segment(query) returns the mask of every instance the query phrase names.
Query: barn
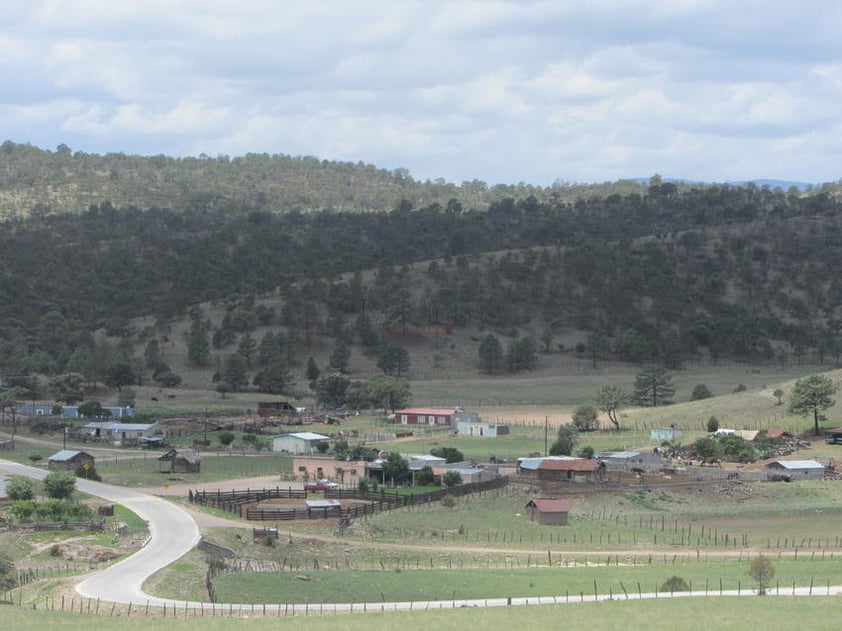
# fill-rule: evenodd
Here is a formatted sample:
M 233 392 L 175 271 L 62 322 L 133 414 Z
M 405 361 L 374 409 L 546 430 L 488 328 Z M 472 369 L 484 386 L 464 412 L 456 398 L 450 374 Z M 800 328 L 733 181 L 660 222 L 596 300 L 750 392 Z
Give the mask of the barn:
M 451 427 L 455 427 L 458 422 L 477 422 L 479 418 L 478 414 L 466 412 L 463 408 L 458 406 L 454 408 L 410 408 L 399 410 L 394 413 L 394 423 L 408 425 L 431 425 Z
M 526 505 L 530 521 L 536 523 L 543 525 L 568 525 L 568 515 L 571 507 L 568 501 L 562 499 L 548 498 L 532 498 Z
M 48 458 L 48 468 L 51 470 L 63 470 L 74 471 L 86 465 L 90 468 L 94 468 L 94 457 L 86 452 L 75 450 L 61 450 Z
M 312 455 L 318 452 L 317 447 L 318 443 L 329 440 L 328 436 L 323 435 L 312 432 L 297 432 L 299 433 L 280 434 L 272 437 L 273 452 L 282 452 L 297 455 Z
M 196 473 L 200 472 L 201 466 L 201 462 L 199 453 L 193 450 L 187 449 L 172 449 L 158 458 L 161 465 L 162 472 L 177 473 Z
M 601 479 L 604 470 L 604 466 L 599 460 L 561 456 L 547 456 L 549 457 L 525 458 L 518 459 L 517 471 L 524 479 L 535 483 L 546 482 L 595 482 Z
M 820 480 L 824 478 L 825 466 L 814 460 L 777 460 L 766 465 L 767 479 L 772 480 L 794 481 L 799 480 Z

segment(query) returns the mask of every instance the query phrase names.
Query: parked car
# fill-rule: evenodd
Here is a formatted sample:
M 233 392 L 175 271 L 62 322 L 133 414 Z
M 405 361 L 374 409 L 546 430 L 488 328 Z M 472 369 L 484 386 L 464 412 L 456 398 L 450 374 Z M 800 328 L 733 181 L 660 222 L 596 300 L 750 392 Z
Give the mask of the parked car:
M 323 480 L 316 481 L 305 484 L 304 489 L 307 491 L 322 491 L 335 489 L 339 489 L 339 484 L 334 482 L 323 479 Z
M 831 444 L 842 445 L 842 435 L 830 435 L 825 438 L 825 444 Z
M 342 407 L 338 407 L 332 412 L 332 416 L 343 418 L 347 418 L 351 416 L 350 412 L 346 409 Z

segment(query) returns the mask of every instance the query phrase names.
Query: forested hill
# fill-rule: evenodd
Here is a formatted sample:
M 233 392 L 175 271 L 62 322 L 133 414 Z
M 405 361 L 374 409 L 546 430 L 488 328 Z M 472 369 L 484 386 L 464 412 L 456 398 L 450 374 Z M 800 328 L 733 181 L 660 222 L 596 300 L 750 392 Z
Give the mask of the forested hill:
M 417 208 L 433 204 L 470 209 L 485 209 L 492 203 L 508 197 L 571 200 L 584 195 L 604 195 L 645 191 L 645 184 L 631 180 L 599 184 L 560 184 L 545 188 L 523 184 L 517 186 L 490 184 L 477 180 L 454 184 L 442 180 L 418 182 L 405 169 L 385 170 L 368 164 L 330 161 L 308 156 L 253 154 L 231 158 L 227 156 L 174 158 L 161 155 L 148 157 L 115 153 L 103 155 L 74 152 L 64 144 L 52 151 L 6 141 L 0 147 L 0 218 L 85 211 L 92 205 L 107 203 L 117 207 L 223 210 L 286 212 L 292 210 L 386 211 L 407 204 Z
M 361 316 L 376 330 L 426 326 L 473 327 L 500 335 L 538 338 L 544 333 L 581 332 L 588 353 L 637 361 L 661 361 L 675 365 L 696 355 L 773 360 L 777 354 L 815 353 L 830 358 L 842 349 L 842 207 L 825 192 L 805 196 L 751 187 L 710 187 L 682 191 L 666 183 L 640 194 L 581 199 L 575 202 L 503 199 L 482 212 L 435 205 L 377 213 L 231 211 L 214 209 L 142 210 L 103 204 L 78 213 L 7 219 L 0 228 L 0 373 L 62 372 L 76 350 L 93 347 L 92 331 L 100 327 L 138 346 L 203 301 L 226 301 L 231 318 L 210 324 L 218 352 L 234 352 L 238 339 L 259 325 L 283 328 L 294 340 L 318 333 L 352 345 L 365 343 Z M 144 314 L 156 315 L 159 329 L 138 331 L 129 320 Z M 259 297 L 270 292 L 279 299 L 276 306 L 259 305 Z

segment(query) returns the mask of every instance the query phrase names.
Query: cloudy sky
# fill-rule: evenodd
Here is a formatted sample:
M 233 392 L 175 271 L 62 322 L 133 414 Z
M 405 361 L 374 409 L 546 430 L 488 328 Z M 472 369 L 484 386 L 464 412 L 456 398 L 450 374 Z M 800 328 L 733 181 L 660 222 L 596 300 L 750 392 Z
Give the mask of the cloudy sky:
M 60 142 L 83 152 L 218 156 L 262 152 L 369 163 L 387 169 L 406 168 L 414 178 L 548 185 L 555 181 L 597 182 L 656 174 L 717 182 L 761 178 L 822 182 L 842 179 L 842 3 L 820 0 L 615 0 L 274 0 L 4 0 L 0 5 L 0 138 L 53 150 Z

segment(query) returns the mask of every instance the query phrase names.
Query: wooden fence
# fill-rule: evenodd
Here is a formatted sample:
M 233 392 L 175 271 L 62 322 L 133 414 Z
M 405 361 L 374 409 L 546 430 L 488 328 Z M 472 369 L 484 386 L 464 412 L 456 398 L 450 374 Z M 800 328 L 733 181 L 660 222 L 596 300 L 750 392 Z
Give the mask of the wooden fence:
M 105 530 L 105 521 L 98 522 L 94 521 L 80 522 L 72 522 L 65 521 L 61 522 L 41 522 L 21 523 L 13 524 L 9 523 L 5 526 L 11 530 L 24 531 L 34 531 L 38 532 L 47 531 L 76 530 L 94 531 L 101 532 Z
M 253 508 L 249 505 L 272 499 L 287 499 L 306 500 L 309 495 L 306 490 L 282 488 L 238 491 L 190 491 L 188 496 L 189 502 L 213 507 L 255 521 L 279 521 L 303 519 L 324 519 L 336 517 L 346 522 L 350 519 L 405 506 L 423 504 L 441 500 L 445 496 L 460 496 L 504 487 L 510 482 L 507 475 L 482 482 L 463 484 L 448 488 L 417 494 L 403 494 L 395 489 L 381 489 L 377 491 L 361 491 L 357 489 L 329 489 L 324 492 L 324 499 L 343 500 L 355 500 L 362 503 L 345 508 L 332 507 L 280 507 L 276 510 L 267 508 Z

